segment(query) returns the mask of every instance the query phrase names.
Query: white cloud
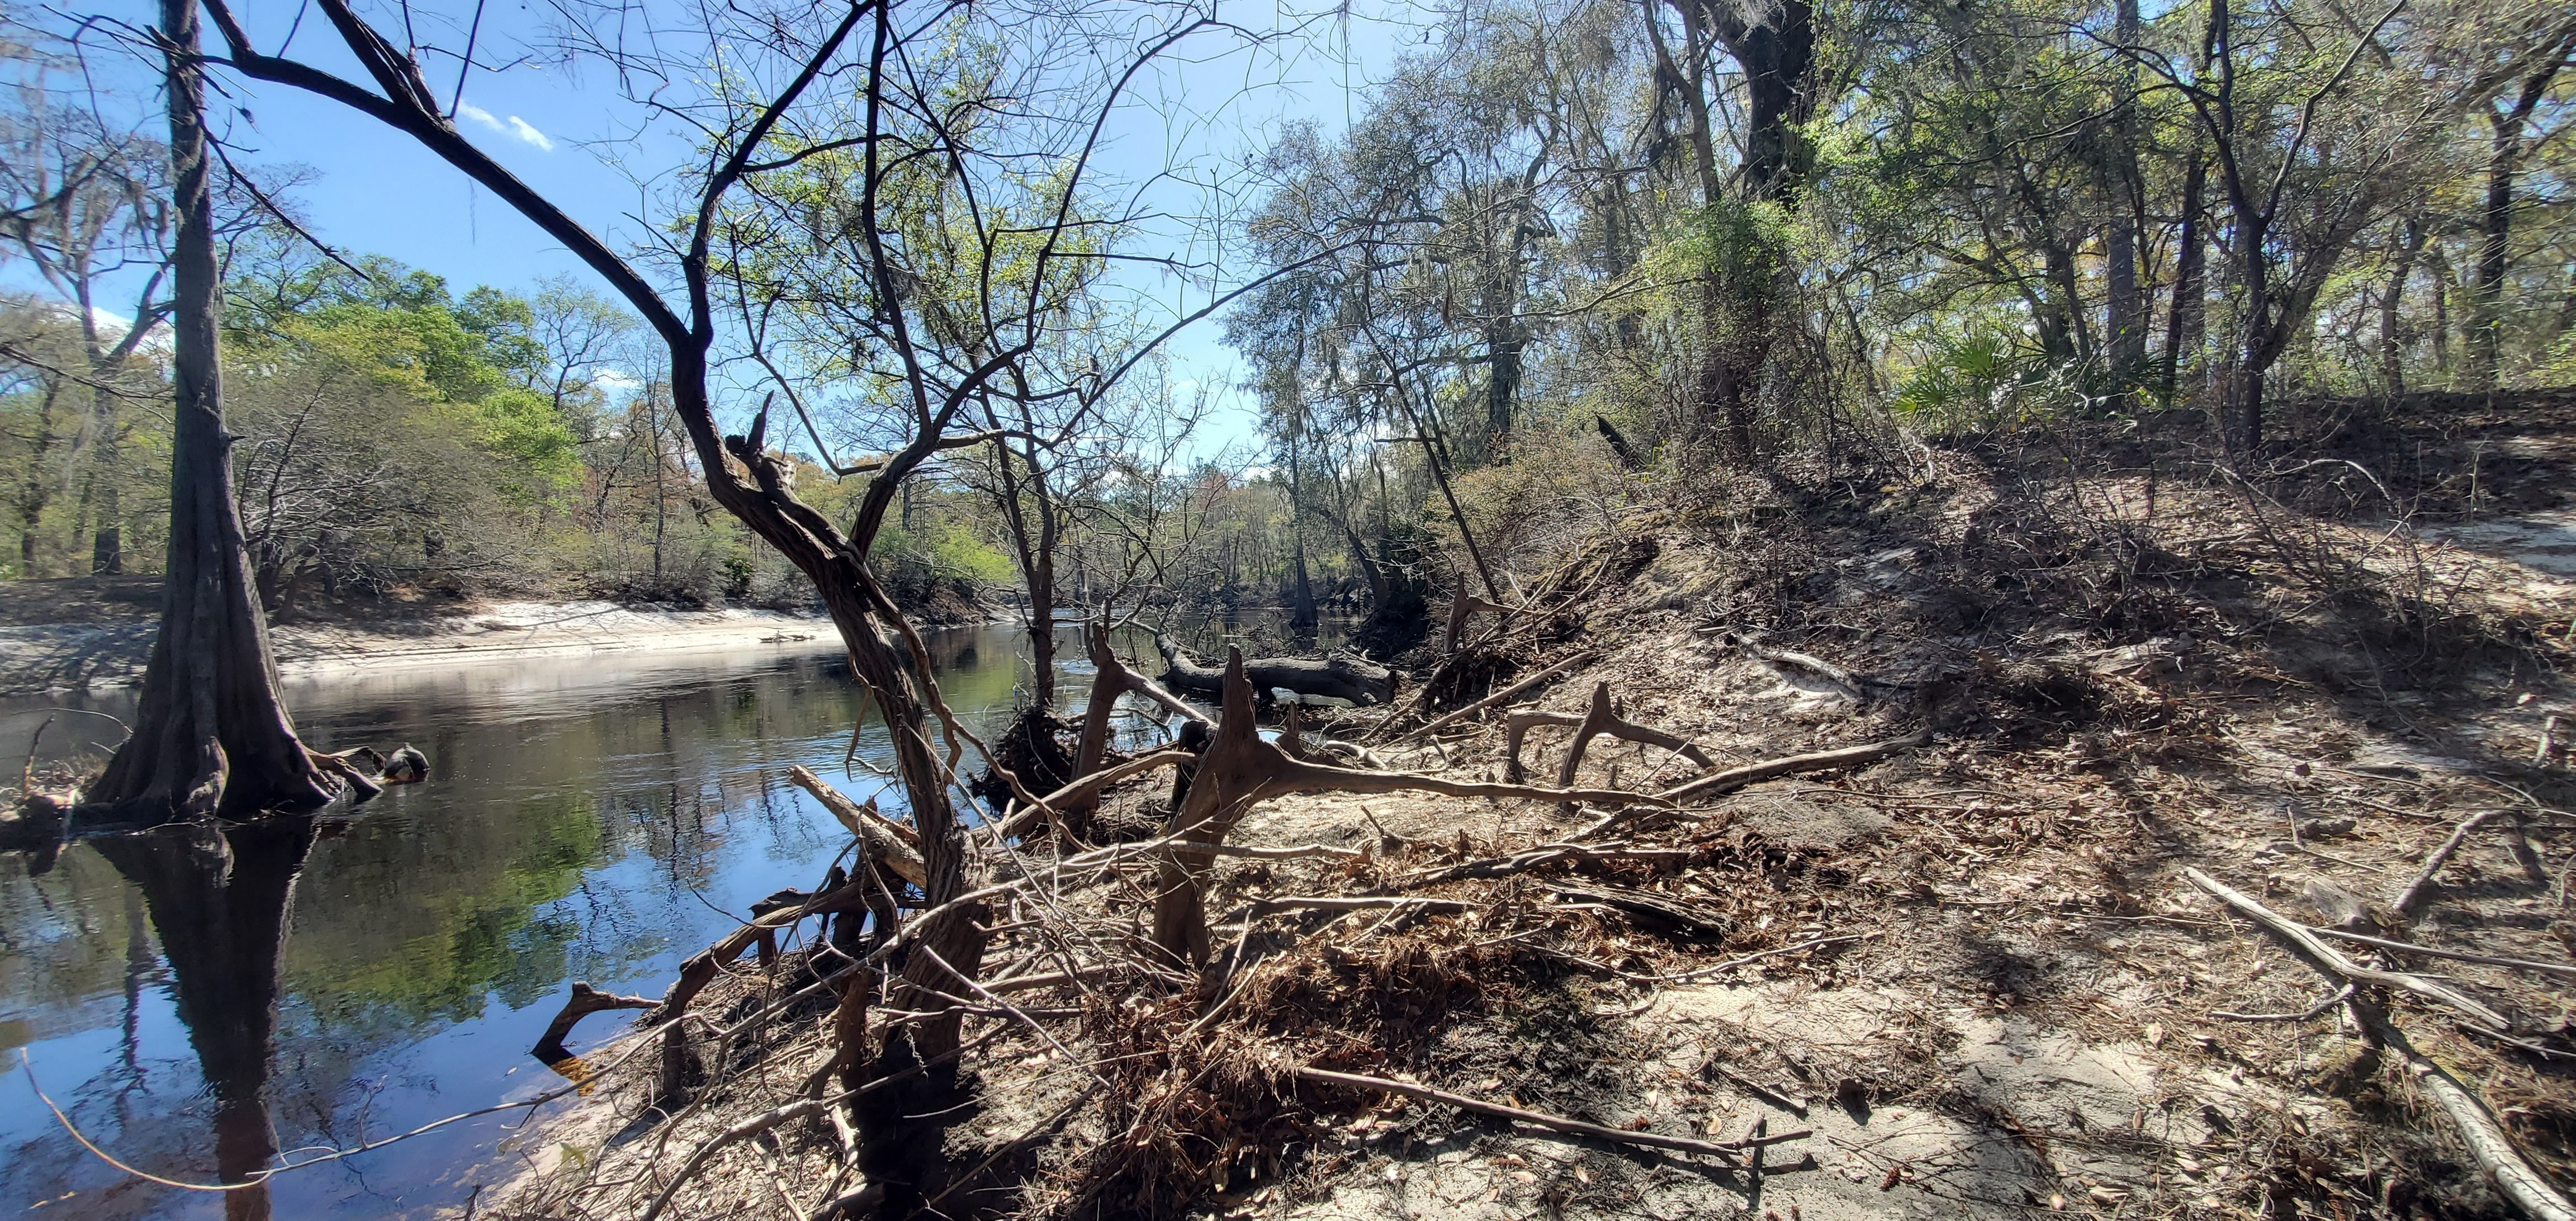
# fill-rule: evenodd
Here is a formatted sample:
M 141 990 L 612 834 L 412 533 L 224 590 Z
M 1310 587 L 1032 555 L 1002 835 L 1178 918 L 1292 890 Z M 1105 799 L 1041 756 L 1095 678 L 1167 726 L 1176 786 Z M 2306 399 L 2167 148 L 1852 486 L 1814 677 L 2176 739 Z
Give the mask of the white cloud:
M 553 143 L 546 135 L 518 116 L 512 115 L 507 118 L 513 133 L 522 140 L 548 152 L 553 151 Z
M 485 126 L 495 132 L 508 135 L 548 152 L 554 151 L 554 144 L 543 132 L 516 115 L 507 116 L 506 122 L 474 104 L 460 104 L 457 111 L 460 116 Z

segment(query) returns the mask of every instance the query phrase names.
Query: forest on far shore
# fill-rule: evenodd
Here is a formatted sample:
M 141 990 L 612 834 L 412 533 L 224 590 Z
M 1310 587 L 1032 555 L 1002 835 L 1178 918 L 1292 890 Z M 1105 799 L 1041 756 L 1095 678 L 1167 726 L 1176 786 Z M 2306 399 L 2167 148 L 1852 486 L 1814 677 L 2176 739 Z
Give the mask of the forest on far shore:
M 889 589 L 916 611 L 968 613 L 1043 573 L 1075 605 L 1145 583 L 1161 601 L 1370 606 L 1477 573 L 1488 595 L 1619 505 L 1636 479 L 1724 462 L 1777 472 L 1853 450 L 2124 418 L 2236 459 L 2301 461 L 2328 438 L 2265 431 L 2266 402 L 2576 383 L 2576 212 L 2570 212 L 2569 60 L 2576 20 L 2522 0 L 2139 7 L 2135 0 L 1648 6 L 1542 0 L 1421 11 L 1424 46 L 1355 91 L 1347 129 L 1288 123 L 1222 178 L 1226 266 L 1185 269 L 1240 290 L 1210 319 L 1250 373 L 1234 398 L 1174 383 L 1158 352 L 1094 394 L 984 398 L 966 414 L 1017 439 L 933 453 L 909 479 L 873 551 Z M 398 259 L 321 246 L 296 199 L 322 167 L 223 158 L 217 196 L 234 485 L 262 599 L 274 614 L 314 601 L 501 594 L 810 606 L 811 584 L 717 507 L 670 404 L 654 335 L 622 302 L 575 276 L 463 291 Z M 0 507 L 0 576 L 32 579 L 157 571 L 167 523 L 169 170 L 148 96 L 99 93 L 88 44 L 10 9 L 0 137 Z M 848 160 L 825 145 L 718 212 L 728 412 L 776 405 L 766 442 L 816 509 L 846 518 L 869 460 L 902 444 L 884 411 L 885 375 L 846 354 L 844 319 L 874 292 L 845 262 Z M 1044 312 L 1057 364 L 1131 351 L 1156 329 L 1106 271 L 1111 249 L 1140 230 L 1104 187 L 1067 192 L 1006 168 L 1015 198 L 976 200 L 973 171 L 890 178 L 875 222 L 919 252 L 926 319 L 978 306 L 967 260 L 1025 257 L 1032 237 L 998 229 L 961 245 L 956 226 L 1061 205 L 1087 236 L 1063 247 Z M 1250 441 L 1211 443 L 1218 401 L 1257 406 Z M 962 88 L 995 68 L 990 47 L 940 61 Z

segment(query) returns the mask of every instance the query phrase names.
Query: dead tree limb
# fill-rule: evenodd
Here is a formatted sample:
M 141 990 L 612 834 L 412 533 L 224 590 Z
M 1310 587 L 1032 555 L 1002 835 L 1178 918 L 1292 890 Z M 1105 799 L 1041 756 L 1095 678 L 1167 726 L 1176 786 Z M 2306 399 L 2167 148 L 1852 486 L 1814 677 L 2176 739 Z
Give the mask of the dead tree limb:
M 1071 802 L 1095 797 L 1098 791 L 1116 782 L 1168 765 L 1195 761 L 1198 756 L 1189 751 L 1169 750 L 1138 757 L 1078 778 L 1043 799 L 1044 806 L 1062 810 Z M 1043 816 L 1043 807 L 1031 806 L 1015 812 L 996 825 L 996 835 L 1003 840 L 1024 833 Z
M 1577 841 L 1593 839 L 1652 810 L 1720 796 L 1763 781 L 1791 775 L 1869 763 L 1931 743 L 1929 729 L 1884 742 L 1784 757 L 1728 769 L 1695 779 L 1658 795 L 1665 807 L 1634 807 L 1611 814 L 1571 837 Z
M 1525 775 L 1519 756 L 1522 739 L 1528 728 L 1543 725 L 1573 725 L 1576 731 L 1558 775 L 1558 788 L 1570 787 L 1591 739 L 1602 734 L 1674 751 L 1706 770 L 1717 765 L 1699 746 L 1683 738 L 1620 718 L 1611 707 L 1608 682 L 1596 683 L 1587 711 L 1582 715 L 1536 712 L 1514 713 L 1507 721 L 1507 779 L 1517 782 Z
M 926 884 L 927 866 L 913 841 L 912 829 L 887 819 L 873 809 L 873 801 L 863 804 L 851 799 L 801 765 L 790 765 L 789 774 L 793 782 L 810 793 L 866 846 L 867 858 L 882 863 L 914 885 Z
M 724 965 L 736 960 L 758 943 L 763 933 L 789 927 L 810 916 L 866 909 L 868 886 L 875 884 L 866 876 L 873 863 L 863 859 L 852 880 L 798 905 L 773 911 L 755 918 L 684 962 L 680 975 L 660 1003 L 657 1022 L 678 1016 Z
M 1119 698 L 1130 693 L 1140 695 L 1187 719 L 1206 723 L 1206 715 L 1127 664 L 1117 655 L 1106 627 L 1098 622 L 1086 625 L 1085 648 L 1095 673 L 1075 753 L 1074 776 L 1087 777 L 1100 771 L 1108 756 L 1109 731 Z M 1057 810 L 1077 838 L 1087 838 L 1089 821 L 1097 806 L 1097 788 L 1061 799 L 1050 797 L 1044 804 Z
M 2419 945 L 2330 928 L 2311 928 L 2319 936 L 2370 946 L 2397 953 L 2419 955 L 2526 970 L 2576 979 L 2576 966 L 2460 951 Z
M 1812 1133 L 1802 1130 L 1739 1141 L 1712 1141 L 1615 1128 L 1480 1100 L 1417 1084 L 1302 1067 L 1294 1073 L 1300 1080 L 1398 1095 L 1565 1132 L 1619 1143 L 1713 1155 L 1735 1161 L 1747 1150 L 1804 1139 Z
M 1393 671 L 1370 662 L 1344 657 L 1318 658 L 1259 658 L 1246 661 L 1246 673 L 1260 694 L 1279 687 L 1307 696 L 1337 697 L 1355 704 L 1386 704 L 1394 699 Z M 1164 680 L 1182 691 L 1221 699 L 1225 671 L 1201 664 L 1169 635 L 1157 633 L 1156 644 L 1168 664 Z
M 2310 929 L 2272 913 L 2253 900 L 2230 889 L 2195 868 L 2184 869 L 2186 879 L 2252 918 L 2252 909 L 2263 912 L 2257 922 L 2283 939 L 2294 942 L 2320 972 L 2343 980 L 2376 984 L 2400 989 L 2454 1008 L 2483 1024 L 2499 1029 L 2510 1029 L 2511 1021 L 2485 1004 L 2420 975 L 2385 971 L 2360 965 L 2324 943 Z
M 1363 794 L 1416 791 L 1455 796 L 1591 802 L 1615 807 L 1652 799 L 1625 791 L 1546 789 L 1525 786 L 1455 782 L 1416 774 L 1365 771 L 1299 761 L 1259 736 L 1254 718 L 1253 691 L 1240 650 L 1230 649 L 1222 686 L 1224 712 L 1186 797 L 1169 818 L 1163 836 L 1171 841 L 1160 862 L 1154 928 L 1154 942 L 1176 960 L 1204 964 L 1210 947 L 1203 897 L 1203 879 L 1215 860 L 1213 850 L 1247 811 L 1263 799 L 1300 792 L 1335 791 Z
M 1467 625 L 1472 616 L 1479 612 L 1490 612 L 1507 620 L 1516 608 L 1508 607 L 1466 591 L 1462 573 L 1457 584 L 1458 591 L 1452 598 L 1446 622 L 1443 649 L 1444 655 L 1457 653 L 1464 635 Z
M 2472 832 L 2507 814 L 2502 810 L 2489 810 L 2476 815 L 2461 823 L 2443 843 L 2427 858 L 2421 871 L 2395 900 L 2393 910 L 2402 919 L 2412 920 L 2432 898 L 2436 890 L 2435 875 L 2455 855 Z
M 553 1065 L 573 1057 L 563 1043 L 579 1021 L 591 1013 L 622 1009 L 651 1009 L 659 1003 L 647 997 L 617 995 L 601 991 L 586 982 L 576 982 L 571 985 L 569 998 L 532 1048 L 532 1053 L 540 1062 Z
M 2396 1052 L 2405 1062 L 2410 1076 L 2431 1095 L 2454 1125 L 2476 1163 L 2507 1197 L 2537 1221 L 2576 1221 L 2576 1208 L 2526 1161 L 2476 1094 L 2415 1048 L 2380 1005 L 2355 990 L 2343 1000 L 2368 1037 Z M 2386 974 L 2357 967 L 2296 925 L 2196 869 L 2185 868 L 2186 879 L 2276 937 L 2296 957 L 2333 983 L 2388 982 Z
M 1467 706 L 1448 713 L 1420 727 L 1397 736 L 1393 741 L 1400 742 L 1427 736 L 1453 724 L 1507 702 L 1545 683 L 1572 671 L 1593 660 L 1595 652 L 1587 649 Z

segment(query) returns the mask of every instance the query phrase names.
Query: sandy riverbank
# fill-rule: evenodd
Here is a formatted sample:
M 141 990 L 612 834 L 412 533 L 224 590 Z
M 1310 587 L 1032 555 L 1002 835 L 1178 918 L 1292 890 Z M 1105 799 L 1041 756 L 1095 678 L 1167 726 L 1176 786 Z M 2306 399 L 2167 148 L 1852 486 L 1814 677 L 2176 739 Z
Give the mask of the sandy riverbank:
M 393 667 L 440 667 L 505 659 L 806 644 L 829 637 L 834 629 L 823 616 L 755 609 L 692 609 L 622 605 L 605 601 L 527 602 L 486 603 L 451 615 L 401 618 L 367 626 L 345 622 L 288 624 L 272 627 L 272 644 L 283 674 L 316 675 Z M 148 657 L 158 623 L 148 614 L 99 615 L 86 622 L 0 624 L 0 695 L 135 682 Z

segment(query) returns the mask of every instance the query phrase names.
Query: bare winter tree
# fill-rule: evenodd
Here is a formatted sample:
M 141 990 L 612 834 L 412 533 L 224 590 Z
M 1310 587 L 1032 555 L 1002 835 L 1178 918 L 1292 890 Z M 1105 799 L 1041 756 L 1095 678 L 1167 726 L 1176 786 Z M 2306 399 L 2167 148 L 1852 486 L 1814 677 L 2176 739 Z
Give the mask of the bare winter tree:
M 94 522 L 91 569 L 105 574 L 123 571 L 123 512 L 119 503 L 118 447 L 126 425 L 117 373 L 168 312 L 171 223 L 168 149 L 139 129 L 123 127 L 49 83 L 58 50 L 37 40 L 8 57 L 30 65 L 0 108 L 0 264 L 22 260 L 67 305 L 80 334 L 82 382 L 90 411 L 69 439 L 75 452 L 57 468 L 76 472 L 77 488 L 31 478 L 19 493 L 22 571 L 32 572 L 37 561 L 35 520 L 58 492 L 79 495 Z M 108 281 L 141 277 L 121 327 L 100 298 Z
M 667 353 L 667 391 L 712 498 L 812 579 L 889 731 L 924 862 L 924 904 L 894 1006 L 941 1016 L 895 1028 L 877 1064 L 888 1073 L 956 1051 L 959 1025 L 950 1003 L 980 968 L 983 911 L 971 900 L 966 829 L 949 797 L 966 732 L 945 710 L 920 641 L 870 567 L 868 553 L 904 481 L 940 452 L 993 442 L 994 431 L 967 431 L 988 394 L 1045 402 L 1095 394 L 1145 357 L 1170 328 L 1112 352 L 1113 361 L 1060 367 L 1047 358 L 1063 301 L 1094 277 L 1114 229 L 1081 206 L 1089 164 L 1126 89 L 1159 57 L 1196 35 L 1233 33 L 1193 5 L 1037 7 L 1012 11 L 864 0 L 804 14 L 703 9 L 704 26 L 686 33 L 660 27 L 649 46 L 625 42 L 616 9 L 571 9 L 561 43 L 612 68 L 641 114 L 698 132 L 695 159 L 675 172 L 684 198 L 647 253 L 623 253 L 467 140 L 451 118 L 456 93 L 430 84 L 425 48 L 389 38 L 342 0 L 318 0 L 317 10 L 368 78 L 362 83 L 260 48 L 225 0 L 206 0 L 236 72 L 339 102 L 417 141 L 564 244 L 641 316 Z M 837 524 L 799 498 L 764 409 L 738 435 L 721 432 L 714 393 L 721 331 L 740 302 L 796 291 L 815 384 L 856 401 L 876 424 L 882 457 L 838 469 L 871 477 L 852 519 Z M 821 261 L 790 276 L 763 262 L 790 254 Z M 469 46 L 440 52 L 470 72 L 478 54 Z M 1178 317 L 1175 328 L 1221 307 L 1228 293 Z M 837 362 L 820 369 L 826 338 Z

